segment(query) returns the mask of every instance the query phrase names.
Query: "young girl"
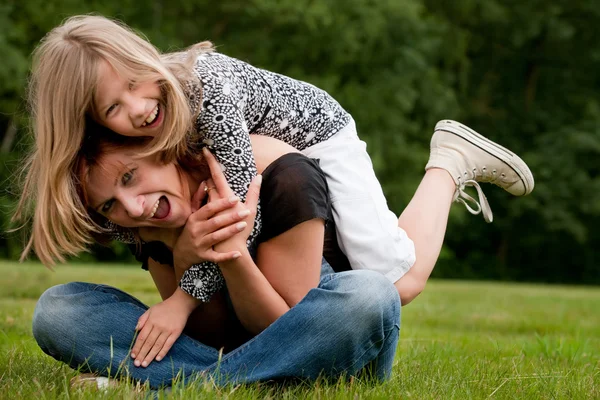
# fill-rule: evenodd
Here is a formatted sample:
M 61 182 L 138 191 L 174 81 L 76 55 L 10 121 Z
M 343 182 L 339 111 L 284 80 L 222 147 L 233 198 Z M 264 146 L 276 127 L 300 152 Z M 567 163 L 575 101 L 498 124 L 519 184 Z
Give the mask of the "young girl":
M 162 55 L 150 44 L 125 26 L 100 16 L 72 17 L 48 34 L 35 52 L 30 97 L 36 136 L 36 144 L 17 217 L 35 200 L 32 237 L 23 255 L 33 248 L 46 265 L 80 251 L 90 240 L 88 232 L 96 228 L 75 195 L 71 166 L 82 141 L 86 127 L 94 123 L 105 126 L 122 135 L 154 137 L 147 154 L 163 151 L 168 161 L 182 156 L 189 143 L 210 148 L 217 158 L 232 189 L 243 199 L 256 170 L 249 139 L 249 133 L 273 136 L 286 142 L 310 157 L 319 158 L 330 188 L 339 243 L 354 269 L 373 269 L 383 274 L 401 290 L 420 292 L 426 281 L 423 275 L 415 274 L 411 288 L 398 283 L 418 259 L 430 273 L 438 252 L 415 253 L 414 241 L 429 240 L 441 245 L 448 212 L 444 209 L 416 218 L 397 218 L 388 208 L 381 187 L 376 178 L 364 143 L 358 139 L 352 117 L 327 93 L 309 84 L 253 67 L 243 62 L 212 51 L 209 43 L 201 43 L 188 52 Z M 473 214 L 483 211 L 485 219 L 491 222 L 491 212 L 477 182 L 492 182 L 517 195 L 527 195 L 533 188 L 533 178 L 527 166 L 515 155 L 458 123 L 443 120 L 436 127 L 437 133 L 432 142 L 432 156 L 427 168 L 443 168 L 452 175 L 455 185 L 454 200 L 474 203 Z M 200 260 L 193 253 L 191 229 L 187 229 L 175 247 L 175 264 L 183 273 L 181 288 L 197 298 L 207 300 L 223 283 L 216 265 L 207 262 L 187 268 Z M 428 188 L 420 188 L 414 201 L 436 202 Z M 254 229 L 248 240 L 251 246 L 260 231 L 260 209 Z M 463 191 L 469 185 L 477 187 L 479 203 Z

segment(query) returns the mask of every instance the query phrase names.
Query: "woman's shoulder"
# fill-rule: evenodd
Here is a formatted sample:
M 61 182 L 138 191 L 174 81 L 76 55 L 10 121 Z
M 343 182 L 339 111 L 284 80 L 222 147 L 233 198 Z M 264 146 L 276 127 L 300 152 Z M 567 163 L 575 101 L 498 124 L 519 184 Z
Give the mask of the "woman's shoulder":
M 293 192 L 299 192 L 304 184 L 315 184 L 320 183 L 327 189 L 325 176 L 319 165 L 319 160 L 308 157 L 299 152 L 294 151 L 282 155 L 269 164 L 263 172 L 263 179 L 268 183 L 266 187 L 272 189 L 285 187 Z
M 317 160 L 309 158 L 300 153 L 293 152 L 284 155 L 275 160 L 264 170 L 260 196 L 263 222 L 263 227 L 260 241 L 265 241 L 282 233 L 303 222 L 311 219 L 320 218 L 328 222 L 331 218 L 331 207 L 325 175 L 321 169 Z

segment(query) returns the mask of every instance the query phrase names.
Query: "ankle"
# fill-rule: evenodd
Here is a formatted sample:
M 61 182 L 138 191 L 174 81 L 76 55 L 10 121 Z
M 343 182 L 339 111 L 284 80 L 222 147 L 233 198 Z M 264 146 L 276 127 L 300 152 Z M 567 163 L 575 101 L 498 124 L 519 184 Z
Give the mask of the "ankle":
M 447 189 L 453 194 L 456 190 L 456 184 L 454 179 L 450 172 L 445 169 L 436 167 L 431 168 L 426 170 L 426 176 L 431 176 L 432 178 L 437 180 L 439 185 L 445 189 Z

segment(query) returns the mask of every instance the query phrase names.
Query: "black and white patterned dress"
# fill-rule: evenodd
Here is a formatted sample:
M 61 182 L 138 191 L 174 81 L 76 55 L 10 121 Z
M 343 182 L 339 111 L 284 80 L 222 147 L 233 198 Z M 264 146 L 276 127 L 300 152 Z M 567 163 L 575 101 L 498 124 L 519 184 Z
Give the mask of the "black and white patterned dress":
M 203 88 L 189 84 L 187 90 L 192 107 L 201 110 L 196 121 L 196 128 L 201 137 L 202 145 L 208 146 L 222 166 L 226 178 L 235 193 L 244 201 L 250 182 L 256 174 L 256 168 L 251 147 L 249 134 L 261 134 L 279 139 L 300 150 L 326 140 L 346 126 L 352 117 L 326 92 L 310 84 L 254 67 L 242 61 L 215 52 L 201 55 L 196 61 L 194 70 Z M 217 265 L 208 262 L 192 266 L 184 274 L 179 285 L 184 291 L 205 302 L 223 285 L 223 278 Z M 259 208 L 253 230 L 248 240 L 248 245 L 251 250 L 260 231 L 261 221 Z

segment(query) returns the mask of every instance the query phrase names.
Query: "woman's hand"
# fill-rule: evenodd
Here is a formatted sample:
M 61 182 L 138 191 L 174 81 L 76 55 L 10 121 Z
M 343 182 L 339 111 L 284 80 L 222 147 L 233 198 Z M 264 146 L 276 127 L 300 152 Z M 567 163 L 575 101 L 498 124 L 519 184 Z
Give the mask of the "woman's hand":
M 238 252 L 241 253 L 246 251 L 246 242 L 253 229 L 260 192 L 260 187 L 262 180 L 262 175 L 257 175 L 252 181 L 248 189 L 245 203 L 236 205 L 236 209 L 247 216 L 246 220 L 249 222 L 245 227 L 239 226 L 239 232 L 229 237 L 214 244 L 214 250 L 220 253 Z M 221 201 L 235 195 L 227 182 L 225 177 L 219 164 L 212 154 L 205 148 L 203 152 L 209 166 L 211 174 L 211 179 L 207 180 L 207 184 L 214 189 L 209 191 L 209 204 Z M 230 261 L 232 259 L 224 259 L 220 262 Z M 219 218 L 222 216 L 218 214 L 213 218 Z
M 177 289 L 173 295 L 162 302 L 150 307 L 139 319 L 135 330 L 139 332 L 131 352 L 131 357 L 135 359 L 134 364 L 136 366 L 147 367 L 154 359 L 158 361 L 162 360 L 180 335 L 185 327 L 189 316 L 197 305 L 197 301 L 179 289 Z
M 212 185 L 208 186 L 206 182 L 202 182 L 192 200 L 192 209 L 195 210 L 189 217 L 183 230 L 179 236 L 173 248 L 174 264 L 180 270 L 187 270 L 191 265 L 206 261 L 217 263 L 231 260 L 241 256 L 238 251 L 217 252 L 212 248 L 216 244 L 233 236 L 246 229 L 247 224 L 244 220 L 252 213 L 242 207 L 236 207 L 240 199 L 232 192 L 227 196 L 208 203 L 200 208 L 200 205 L 208 193 L 214 189 Z

